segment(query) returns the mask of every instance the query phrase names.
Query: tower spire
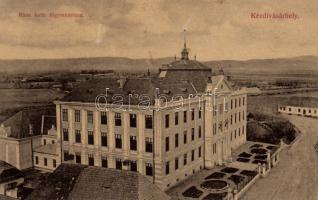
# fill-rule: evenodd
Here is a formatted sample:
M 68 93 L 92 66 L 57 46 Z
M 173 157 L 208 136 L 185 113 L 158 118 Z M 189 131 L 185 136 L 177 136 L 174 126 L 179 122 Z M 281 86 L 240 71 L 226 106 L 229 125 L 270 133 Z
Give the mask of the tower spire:
M 184 29 L 183 33 L 184 31 L 184 47 L 181 53 L 181 60 L 189 60 L 189 58 L 188 53 L 189 55 L 188 50 L 186 44 L 186 29 Z

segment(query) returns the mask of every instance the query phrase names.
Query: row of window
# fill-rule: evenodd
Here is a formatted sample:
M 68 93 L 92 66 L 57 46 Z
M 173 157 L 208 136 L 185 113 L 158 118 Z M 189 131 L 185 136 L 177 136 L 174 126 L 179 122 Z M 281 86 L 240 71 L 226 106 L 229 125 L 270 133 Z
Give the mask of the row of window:
M 170 149 L 170 140 L 168 135 L 165 139 L 165 150 L 167 153 Z M 174 147 L 177 148 L 179 147 L 179 135 L 177 132 L 174 136 Z M 187 138 L 188 136 L 187 131 L 184 131 L 183 134 L 183 144 L 186 144 L 187 142 Z M 191 141 L 194 141 L 195 139 L 195 130 L 193 127 L 191 130 Z M 202 130 L 200 125 L 198 128 L 198 138 L 201 138 L 202 136 Z
M 167 114 L 165 116 L 165 128 L 169 128 L 170 124 L 170 116 L 171 115 Z M 174 124 L 175 126 L 179 125 L 179 112 L 175 112 L 174 117 Z M 187 120 L 188 116 L 187 118 L 188 113 L 187 111 L 183 111 L 183 123 L 187 123 Z M 194 121 L 195 117 L 195 109 L 191 109 L 191 121 Z M 201 119 L 202 117 L 202 111 L 200 107 L 198 110 L 198 118 Z
M 132 171 L 138 172 L 137 171 L 137 161 L 127 160 L 123 160 L 119 158 L 116 158 L 115 161 L 115 168 L 120 170 L 126 165 Z M 152 163 L 145 163 L 145 171 L 147 176 L 153 176 L 153 170 Z M 90 166 L 95 166 L 95 159 L 94 154 L 88 154 L 88 163 L 86 163 Z M 108 164 L 108 160 L 106 156 L 101 156 L 101 166 L 105 168 L 108 168 L 109 166 Z M 75 154 L 75 163 L 80 164 L 82 164 L 82 158 L 81 153 L 77 152 Z M 69 154 L 66 150 L 64 153 L 64 158 L 66 158 L 70 155 Z
M 241 105 L 244 106 L 245 104 L 245 97 L 237 97 L 239 98 L 231 99 L 231 109 L 233 109 L 234 107 L 234 109 L 238 107 L 241 107 Z
M 241 136 L 242 134 L 242 137 L 245 133 L 245 126 L 242 126 L 242 128 L 235 129 L 234 132 L 231 132 L 231 138 L 230 138 L 232 142 L 233 138 L 236 139 L 236 138 Z
M 153 145 L 152 138 L 146 137 L 145 140 L 145 151 L 151 153 L 153 152 Z M 130 136 L 130 150 L 135 151 L 137 151 L 137 136 Z M 122 148 L 122 135 L 120 134 L 115 134 L 115 148 L 120 149 Z M 108 146 L 108 142 L 107 133 L 105 132 L 101 132 L 101 146 L 106 147 Z M 92 131 L 88 131 L 87 143 L 90 145 L 94 145 L 94 132 Z M 75 143 L 82 143 L 81 131 L 79 130 L 75 130 Z M 69 134 L 68 129 L 64 128 L 63 129 L 63 141 L 69 141 Z
M 145 115 L 145 128 L 150 129 L 152 129 L 153 125 L 152 115 Z M 122 126 L 122 118 L 121 113 L 115 113 L 114 119 L 115 123 L 115 126 Z M 130 114 L 130 127 L 135 128 L 137 127 L 137 115 L 135 114 Z M 101 124 L 103 125 L 107 125 L 108 121 L 107 112 L 100 112 L 100 116 Z M 87 111 L 87 122 L 88 124 L 92 124 L 94 121 L 93 111 Z M 63 121 L 68 122 L 68 109 L 63 109 L 62 112 L 62 119 Z M 75 122 L 81 122 L 81 111 L 79 110 L 75 110 Z
M 178 170 L 179 168 L 179 160 L 182 159 L 183 159 L 183 166 L 186 166 L 188 163 L 188 155 L 186 152 L 181 159 L 180 157 L 175 158 L 174 162 L 175 170 Z M 167 161 L 165 165 L 165 173 L 167 176 L 170 172 L 170 165 L 171 161 Z M 195 150 L 191 150 L 191 158 L 190 162 L 195 160 Z M 201 158 L 202 154 L 202 150 L 201 145 L 198 149 L 198 158 Z
M 48 158 L 44 157 L 43 160 L 43 166 L 48 167 Z M 35 156 L 35 165 L 40 165 L 40 158 L 37 156 Z M 57 159 L 52 159 L 52 167 L 55 168 L 57 167 L 56 160 Z

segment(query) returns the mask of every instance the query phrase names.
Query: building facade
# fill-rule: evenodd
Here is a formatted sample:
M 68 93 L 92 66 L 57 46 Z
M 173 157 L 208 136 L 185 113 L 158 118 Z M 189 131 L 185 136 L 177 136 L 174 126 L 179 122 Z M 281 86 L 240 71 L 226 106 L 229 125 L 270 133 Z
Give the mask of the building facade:
M 189 59 L 188 50 L 185 43 L 180 59 L 162 67 L 158 75 L 141 78 L 133 78 L 113 79 L 109 78 L 95 79 L 87 82 L 82 86 L 73 90 L 67 97 L 55 102 L 56 106 L 57 138 L 57 150 L 62 162 L 73 163 L 136 171 L 144 175 L 161 188 L 165 190 L 182 180 L 204 168 L 212 168 L 216 165 L 222 165 L 231 160 L 231 151 L 246 142 L 246 106 L 247 102 L 246 91 L 241 89 L 235 90 L 230 86 L 224 76 L 212 76 L 211 69 L 196 61 Z
M 312 107 L 294 106 L 285 106 L 281 105 L 279 106 L 278 107 L 278 112 L 281 113 L 293 115 L 296 115 L 310 117 L 318 117 L 318 108 L 316 107 Z

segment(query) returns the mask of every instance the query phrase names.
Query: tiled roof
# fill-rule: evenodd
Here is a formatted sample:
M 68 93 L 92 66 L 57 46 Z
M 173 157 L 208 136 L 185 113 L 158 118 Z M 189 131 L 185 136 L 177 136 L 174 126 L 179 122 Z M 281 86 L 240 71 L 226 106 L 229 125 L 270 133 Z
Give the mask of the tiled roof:
M 2 122 L 5 127 L 11 127 L 11 133 L 10 137 L 19 138 L 23 138 L 27 136 L 29 136 L 30 128 L 29 126 L 31 123 L 33 131 L 33 135 L 37 135 L 41 134 L 41 124 L 42 114 L 45 116 L 44 121 L 44 125 L 43 130 L 45 134 L 52 126 L 52 125 L 56 125 L 55 114 L 55 106 L 53 105 L 51 106 L 45 106 L 33 107 L 25 108 L 15 114 L 9 118 Z
M 23 177 L 23 173 L 19 170 L 13 166 L 5 162 L 0 160 L 0 183 L 9 181 L 17 179 L 21 177 Z
M 91 199 L 98 200 L 110 199 L 115 200 L 123 200 L 121 199 L 130 200 L 166 200 L 171 199 L 167 195 L 149 181 L 143 176 L 135 172 L 97 167 L 90 167 L 81 165 L 69 164 L 62 164 L 55 170 L 39 188 L 33 191 L 27 199 L 29 200 L 33 199 L 42 200 L 60 199 L 83 200 L 87 200 Z
M 56 155 L 58 154 L 57 149 L 57 144 L 45 144 L 47 145 L 43 145 L 38 147 L 34 149 L 34 152 L 41 153 L 45 154 Z

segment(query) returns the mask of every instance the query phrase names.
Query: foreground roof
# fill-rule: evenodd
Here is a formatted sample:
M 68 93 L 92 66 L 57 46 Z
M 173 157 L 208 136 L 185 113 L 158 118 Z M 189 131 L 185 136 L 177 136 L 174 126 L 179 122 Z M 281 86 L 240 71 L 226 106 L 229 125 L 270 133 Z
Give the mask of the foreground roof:
M 11 181 L 17 179 L 21 177 L 23 177 L 23 173 L 20 170 L 13 166 L 5 162 L 0 160 L 0 183 Z
M 166 200 L 171 198 L 154 185 L 145 177 L 135 172 L 120 170 L 97 167 L 90 167 L 82 165 L 68 164 L 61 164 L 45 181 L 39 188 L 33 191 L 27 199 L 49 200 L 52 199 L 65 199 L 84 200 L 88 199 L 103 200 L 105 199 L 120 200 L 124 199 L 129 200 L 135 200 L 139 199 L 146 200 Z

